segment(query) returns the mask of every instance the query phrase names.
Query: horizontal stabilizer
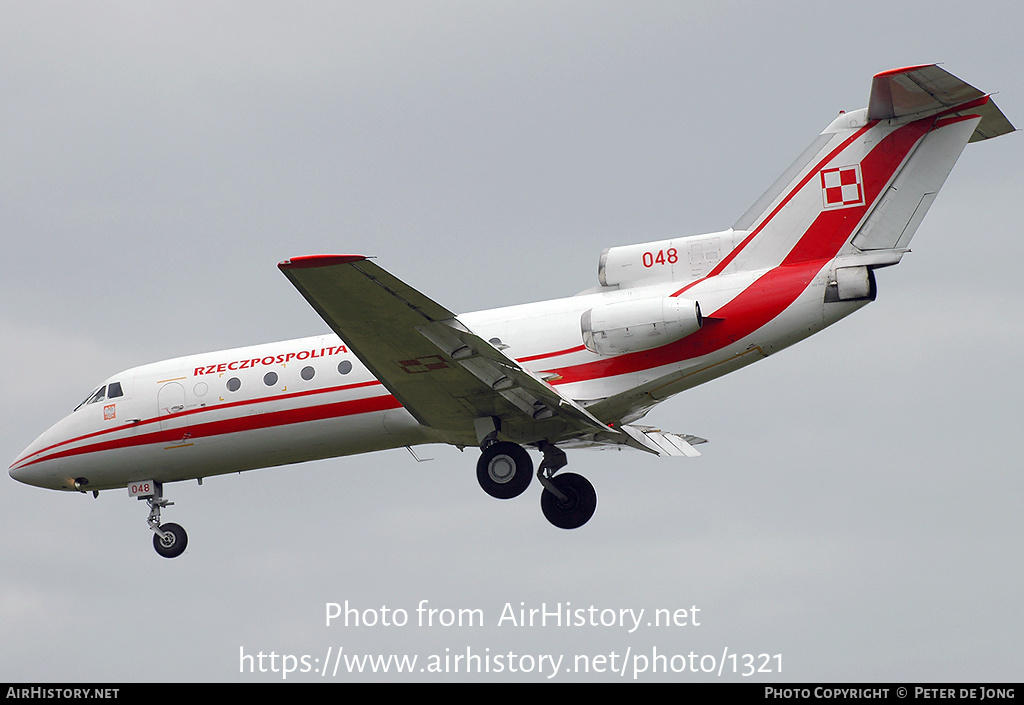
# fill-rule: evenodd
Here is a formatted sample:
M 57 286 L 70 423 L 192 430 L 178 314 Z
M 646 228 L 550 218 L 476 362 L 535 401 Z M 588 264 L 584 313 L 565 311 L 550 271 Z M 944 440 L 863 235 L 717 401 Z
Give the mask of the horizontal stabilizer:
M 913 120 L 941 113 L 954 113 L 964 110 L 983 117 L 969 141 L 973 142 L 1002 135 L 1014 130 L 1013 126 L 986 94 L 934 64 L 895 69 L 877 74 L 873 78 L 867 116 L 869 120 L 899 120 L 906 118 Z

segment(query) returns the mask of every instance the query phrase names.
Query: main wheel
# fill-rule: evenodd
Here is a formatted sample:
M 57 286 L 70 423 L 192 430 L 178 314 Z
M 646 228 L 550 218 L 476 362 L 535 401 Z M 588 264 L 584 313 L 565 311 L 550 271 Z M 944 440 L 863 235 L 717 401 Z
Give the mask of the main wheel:
M 597 505 L 597 495 L 592 485 L 585 477 L 572 473 L 565 473 L 551 477 L 552 484 L 567 497 L 564 501 L 546 489 L 541 496 L 541 507 L 544 515 L 550 523 L 559 528 L 572 529 L 582 526 L 593 516 Z
M 477 476 L 479 484 L 486 493 L 495 498 L 506 499 L 517 497 L 525 491 L 531 482 L 533 471 L 533 463 L 527 451 L 519 445 L 511 442 L 498 442 L 485 447 L 477 464 Z
M 186 532 L 180 525 L 173 523 L 168 523 L 160 526 L 162 535 L 154 532 L 153 539 L 154 547 L 158 554 L 166 558 L 174 558 L 180 555 L 185 549 L 188 541 Z

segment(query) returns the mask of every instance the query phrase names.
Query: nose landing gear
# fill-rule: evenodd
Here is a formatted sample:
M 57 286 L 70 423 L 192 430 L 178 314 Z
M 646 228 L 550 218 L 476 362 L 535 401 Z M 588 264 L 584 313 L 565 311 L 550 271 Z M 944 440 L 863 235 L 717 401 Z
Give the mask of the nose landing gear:
M 188 541 L 187 534 L 181 526 L 175 523 L 160 524 L 161 508 L 175 504 L 163 498 L 162 483 L 154 480 L 131 484 L 128 491 L 139 499 L 145 499 L 150 508 L 150 512 L 147 522 L 153 533 L 153 545 L 158 554 L 166 558 L 174 558 L 180 555 L 185 550 Z

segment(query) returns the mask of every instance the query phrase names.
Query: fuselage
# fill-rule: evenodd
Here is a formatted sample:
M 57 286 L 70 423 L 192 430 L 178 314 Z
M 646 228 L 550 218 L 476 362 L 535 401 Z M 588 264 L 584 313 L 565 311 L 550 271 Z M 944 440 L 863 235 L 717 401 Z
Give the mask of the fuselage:
M 170 482 L 318 459 L 428 443 L 476 444 L 474 439 L 423 426 L 414 419 L 336 335 L 324 335 L 188 356 L 136 367 L 111 376 L 76 409 L 38 437 L 11 465 L 10 476 L 25 483 L 52 489 L 89 491 L 123 487 L 142 478 Z M 613 425 L 641 418 L 656 402 L 755 361 L 817 331 L 865 304 L 866 300 L 825 303 L 833 261 L 821 260 L 784 267 L 697 280 L 686 295 L 698 299 L 705 316 L 704 328 L 680 340 L 649 350 L 612 356 L 598 355 L 584 347 L 580 322 L 583 313 L 602 303 L 671 295 L 681 289 L 678 280 L 625 290 L 610 288 L 561 299 L 459 315 L 459 320 L 486 340 L 499 340 L 508 355 L 584 406 L 625 396 L 623 404 L 607 404 L 600 421 Z M 629 390 L 652 385 L 658 389 L 639 400 L 628 397 Z
M 150 478 L 160 483 L 432 442 L 485 448 L 496 441 L 541 449 L 549 466 L 560 460 L 551 449 L 560 444 L 629 443 L 621 427 L 643 417 L 654 404 L 797 343 L 875 298 L 874 269 L 897 264 L 965 144 L 1013 130 L 988 97 L 935 66 L 905 68 L 875 76 L 870 108 L 840 114 L 730 231 L 610 248 L 601 257 L 598 288 L 572 297 L 461 315 L 455 315 L 360 255 L 306 256 L 283 262 L 278 266 L 339 336 L 328 335 L 184 357 L 130 369 L 108 378 L 79 408 L 41 435 L 13 463 L 9 474 L 24 483 L 60 490 L 103 490 Z M 481 471 L 500 477 L 512 455 Z

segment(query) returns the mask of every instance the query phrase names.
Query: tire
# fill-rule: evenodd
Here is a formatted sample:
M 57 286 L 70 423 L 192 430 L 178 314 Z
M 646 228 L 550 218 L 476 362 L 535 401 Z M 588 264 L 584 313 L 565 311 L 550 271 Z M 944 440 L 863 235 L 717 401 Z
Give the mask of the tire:
M 157 553 L 163 557 L 168 558 L 174 558 L 180 555 L 185 550 L 188 540 L 186 532 L 180 525 L 173 523 L 169 523 L 159 526 L 162 533 L 170 535 L 165 537 L 160 534 L 154 533 L 153 538 L 154 547 Z
M 511 442 L 496 442 L 484 449 L 477 464 L 477 478 L 481 487 L 488 495 L 500 499 L 509 499 L 519 496 L 528 488 L 533 476 L 533 463 L 527 451 L 519 445 Z
M 552 525 L 563 529 L 575 529 L 585 524 L 593 515 L 597 506 L 597 495 L 591 483 L 585 477 L 572 473 L 564 473 L 551 478 L 552 484 L 568 498 L 564 502 L 546 488 L 541 497 L 541 506 L 543 514 Z

